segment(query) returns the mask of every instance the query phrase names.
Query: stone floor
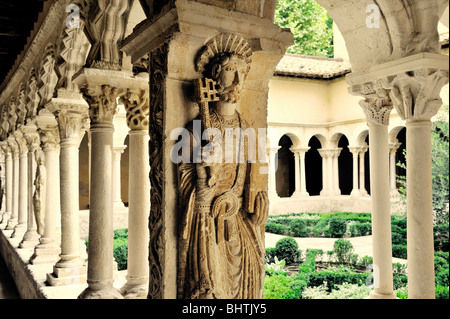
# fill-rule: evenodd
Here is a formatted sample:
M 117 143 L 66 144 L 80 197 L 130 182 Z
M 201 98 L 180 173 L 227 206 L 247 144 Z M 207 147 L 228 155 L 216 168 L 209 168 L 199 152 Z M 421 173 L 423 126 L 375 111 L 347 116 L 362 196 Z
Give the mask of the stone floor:
M 20 299 L 18 292 L 11 276 L 1 255 L 0 256 L 0 299 Z

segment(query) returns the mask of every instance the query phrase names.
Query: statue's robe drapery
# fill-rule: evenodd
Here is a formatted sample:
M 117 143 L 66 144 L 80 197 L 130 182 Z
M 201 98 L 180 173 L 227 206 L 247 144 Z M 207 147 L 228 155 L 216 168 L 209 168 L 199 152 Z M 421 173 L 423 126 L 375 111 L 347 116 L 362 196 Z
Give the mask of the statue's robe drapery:
M 218 173 L 217 182 L 213 199 L 209 210 L 198 210 L 195 205 L 197 196 L 201 196 L 197 190 L 197 175 L 195 163 L 180 163 L 179 168 L 180 212 L 179 251 L 178 297 L 189 299 L 205 298 L 230 299 L 251 299 L 262 298 L 263 294 L 264 270 L 264 225 L 254 222 L 253 216 L 245 211 L 244 206 L 246 198 L 244 198 L 247 175 L 252 164 L 247 164 L 247 143 L 244 142 L 240 149 L 245 149 L 245 160 L 231 163 L 224 162 L 216 164 L 215 168 Z M 234 120 L 227 122 L 217 113 L 211 112 L 211 126 L 220 130 L 225 139 L 225 128 L 240 128 L 244 131 L 248 125 L 242 117 L 236 111 Z M 198 138 L 190 126 L 191 140 L 191 153 Z M 238 151 L 235 145 L 234 152 Z

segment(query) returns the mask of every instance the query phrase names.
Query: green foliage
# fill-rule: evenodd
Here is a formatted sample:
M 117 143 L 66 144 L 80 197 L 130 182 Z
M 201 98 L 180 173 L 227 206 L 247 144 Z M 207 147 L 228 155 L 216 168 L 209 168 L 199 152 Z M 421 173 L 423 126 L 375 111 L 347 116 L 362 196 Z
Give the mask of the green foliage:
M 328 292 L 330 292 L 334 289 L 338 289 L 336 286 L 346 283 L 354 284 L 362 286 L 366 285 L 367 279 L 371 274 L 369 273 L 361 273 L 353 272 L 344 268 L 340 268 L 342 269 L 319 271 L 310 274 L 309 281 L 309 286 L 314 287 L 321 286 L 324 282 L 328 282 Z
M 265 273 L 268 275 L 287 275 L 287 271 L 284 268 L 286 264 L 285 260 L 281 260 L 281 262 L 275 255 L 274 260 L 274 262 L 272 263 L 266 263 L 265 268 Z
M 266 255 L 266 263 L 271 263 L 275 262 L 276 252 L 276 248 L 270 247 L 265 249 Z
M 333 57 L 333 22 L 325 9 L 324 9 L 313 0 L 278 0 L 274 20 L 277 25 L 286 28 L 290 28 L 294 36 L 294 45 L 286 50 L 290 53 L 327 57 Z
M 443 286 L 437 285 L 435 288 L 435 295 L 436 299 L 449 299 L 449 288 L 447 284 L 447 286 Z
M 115 240 L 114 239 L 113 250 L 113 255 L 116 262 L 117 262 L 118 270 L 125 270 L 127 269 L 128 249 L 128 239 L 126 238 L 119 238 Z
M 290 223 L 290 228 L 292 236 L 297 237 L 307 237 L 310 235 L 310 231 L 305 220 L 301 219 L 292 219 Z
M 333 247 L 333 251 L 335 255 L 338 262 L 343 264 L 350 263 L 351 259 L 353 256 L 352 255 L 354 248 L 350 241 L 341 238 L 335 241 Z
M 268 232 L 276 234 L 284 235 L 288 235 L 290 231 L 290 230 L 289 226 L 288 226 L 274 222 L 267 222 L 265 226 L 265 231 Z
M 326 281 L 323 285 L 316 287 L 312 287 L 306 288 L 302 295 L 303 299 L 362 299 L 368 296 L 371 292 L 371 288 L 366 286 L 362 286 L 355 284 L 351 284 L 346 282 L 339 285 L 335 285 L 335 289 L 328 293 L 328 285 Z
M 276 256 L 280 259 L 284 259 L 288 265 L 289 264 L 295 263 L 299 261 L 301 256 L 301 252 L 298 248 L 298 244 L 293 237 L 286 237 L 281 239 L 276 243 L 276 248 L 275 246 L 276 252 Z
M 342 218 L 338 217 L 333 217 L 330 219 L 329 226 L 330 236 L 334 238 L 342 238 L 344 235 L 347 229 L 346 221 Z
M 398 258 L 407 259 L 407 246 L 405 245 L 392 245 L 392 256 Z
M 294 278 L 284 275 L 275 275 L 271 276 L 266 276 L 264 284 L 264 299 L 285 299 L 286 294 L 291 290 L 291 285 Z

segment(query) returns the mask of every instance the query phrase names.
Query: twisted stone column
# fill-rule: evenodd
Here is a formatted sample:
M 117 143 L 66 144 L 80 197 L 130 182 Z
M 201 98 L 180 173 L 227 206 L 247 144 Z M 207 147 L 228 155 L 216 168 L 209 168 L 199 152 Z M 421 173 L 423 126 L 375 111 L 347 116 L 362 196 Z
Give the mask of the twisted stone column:
M 129 172 L 129 196 L 128 229 L 128 258 L 127 283 L 122 287 L 121 291 L 125 298 L 147 298 L 148 292 L 148 279 L 149 273 L 148 256 L 149 230 L 147 225 L 150 209 L 150 182 L 148 177 L 150 170 L 148 154 L 148 148 L 149 136 L 148 132 L 149 96 L 148 90 L 134 89 L 129 89 L 122 99 L 127 112 L 127 124 L 130 129 L 129 136 L 129 153 L 130 159 Z
M 37 226 L 35 216 L 34 208 L 33 197 L 35 190 L 34 181 L 35 181 L 37 166 L 35 155 L 36 150 L 40 149 L 40 141 L 39 134 L 37 131 L 37 127 L 33 126 L 34 127 L 29 126 L 24 133 L 24 138 L 26 139 L 28 150 L 28 183 L 27 187 L 28 191 L 28 195 L 27 224 L 27 231 L 24 235 L 22 241 L 19 246 L 22 248 L 31 248 L 36 246 L 39 242 L 39 238 L 40 236 L 37 231 Z
M 60 211 L 59 172 L 59 134 L 56 121 L 53 115 L 45 111 L 40 116 L 38 120 L 38 125 L 41 141 L 41 146 L 44 154 L 45 176 L 45 198 L 40 199 L 41 203 L 45 203 L 44 208 L 44 228 L 39 243 L 36 247 L 33 255 L 30 260 L 31 264 L 50 263 L 54 263 L 58 260 L 58 256 L 61 250 L 58 241 L 57 234 L 58 216 Z
M 61 252 L 59 261 L 56 263 L 51 274 L 47 274 L 47 280 L 52 286 L 56 286 L 72 284 L 80 284 L 86 282 L 86 269 L 84 262 L 81 258 L 80 245 L 79 212 L 79 178 L 78 161 L 79 145 L 83 137 L 85 130 L 85 123 L 88 118 L 88 106 L 78 93 L 79 104 L 75 103 L 76 99 L 71 103 L 65 103 L 63 98 L 59 97 L 53 100 L 48 107 L 54 114 L 58 122 L 60 138 L 60 182 L 61 186 L 60 190 L 61 202 Z
M 431 118 L 436 115 L 442 104 L 440 96 L 441 89 L 448 81 L 448 56 L 436 54 L 419 54 L 419 55 L 398 61 L 396 68 L 396 73 L 383 78 L 383 86 L 390 90 L 392 99 L 399 115 L 406 121 L 407 185 L 407 217 L 408 299 L 435 299 L 435 293 L 433 227 L 431 141 Z M 391 66 L 384 68 L 385 73 L 392 72 Z
M 380 84 L 371 82 L 363 85 L 356 85 L 351 87 L 351 93 L 355 95 L 360 95 L 364 97 L 360 104 L 365 114 L 369 128 L 370 148 L 370 157 L 372 224 L 373 248 L 374 288 L 369 297 L 373 299 L 392 299 L 396 298 L 393 289 L 392 260 L 391 219 L 390 204 L 389 181 L 389 162 L 388 129 L 390 112 L 393 108 L 392 103 L 388 95 L 387 91 L 381 88 Z M 361 152 L 361 156 L 365 153 Z

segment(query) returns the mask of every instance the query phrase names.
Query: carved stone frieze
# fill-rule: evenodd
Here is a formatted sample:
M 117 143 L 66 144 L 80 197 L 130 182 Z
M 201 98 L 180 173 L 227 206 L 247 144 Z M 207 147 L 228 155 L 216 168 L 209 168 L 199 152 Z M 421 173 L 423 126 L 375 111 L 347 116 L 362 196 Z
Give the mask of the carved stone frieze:
M 8 118 L 7 116 L 9 126 L 8 129 L 9 129 L 8 132 L 11 133 L 15 131 L 16 130 L 17 120 L 18 119 L 17 112 L 16 108 L 17 108 L 16 104 L 16 100 L 14 97 L 10 100 L 9 105 Z
M 40 106 L 42 107 L 50 101 L 53 97 L 55 92 L 54 92 L 58 79 L 58 77 L 54 69 L 55 65 L 54 49 L 51 45 L 46 48 L 46 52 L 40 72 L 39 80 L 38 85 L 38 92 L 40 99 Z
M 59 131 L 57 127 L 49 127 L 44 129 L 40 128 L 39 130 L 41 143 L 43 149 L 51 148 L 55 148 L 59 147 L 60 140 Z
M 28 82 L 27 97 L 26 105 L 27 115 L 27 119 L 33 119 L 37 116 L 37 111 L 40 99 L 38 92 L 37 81 L 34 69 L 31 73 L 31 74 L 30 78 Z

